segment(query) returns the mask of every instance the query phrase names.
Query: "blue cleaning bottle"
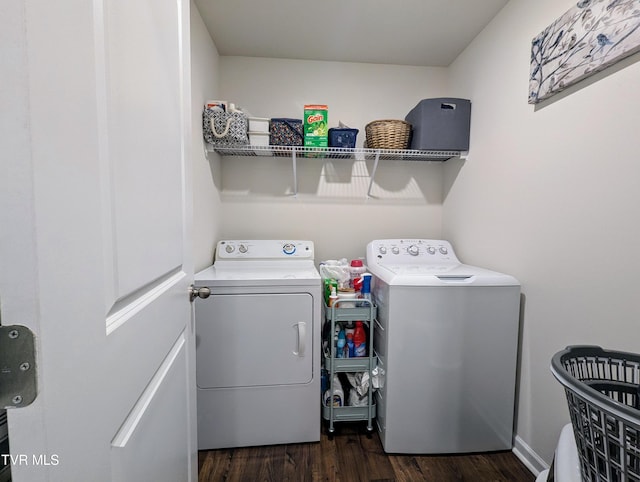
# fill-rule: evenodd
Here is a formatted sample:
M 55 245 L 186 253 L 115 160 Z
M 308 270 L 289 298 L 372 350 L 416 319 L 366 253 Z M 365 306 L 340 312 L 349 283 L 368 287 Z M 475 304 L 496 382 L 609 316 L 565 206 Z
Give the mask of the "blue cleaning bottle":
M 363 273 L 360 279 L 359 277 L 360 283 L 360 289 L 358 299 L 367 299 L 370 303 L 372 299 L 371 294 L 371 283 L 372 275 L 369 273 Z M 356 306 L 363 307 L 368 307 L 371 305 L 368 303 L 358 302 Z
M 338 335 L 338 339 L 336 345 L 336 358 L 345 358 L 345 353 L 346 339 L 344 330 L 340 330 L 339 334 Z
M 353 339 L 353 334 L 351 333 L 347 333 L 347 344 L 348 358 L 351 358 L 355 357 L 355 345 Z
M 363 273 L 362 278 L 361 297 L 370 301 L 371 303 L 371 281 L 372 275 L 368 273 Z M 368 306 L 368 304 L 365 305 Z

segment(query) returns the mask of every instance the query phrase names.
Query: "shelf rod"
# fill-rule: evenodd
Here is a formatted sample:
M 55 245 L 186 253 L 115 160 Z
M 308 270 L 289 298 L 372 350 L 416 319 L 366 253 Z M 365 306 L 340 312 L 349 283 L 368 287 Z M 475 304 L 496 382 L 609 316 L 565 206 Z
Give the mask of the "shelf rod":
M 292 152 L 292 157 L 293 179 L 293 184 L 294 192 L 292 196 L 297 197 L 298 192 L 297 171 L 297 166 L 296 149 L 297 148 L 293 147 Z
M 375 176 L 377 170 L 380 154 L 380 150 L 377 150 L 376 152 L 373 170 L 371 175 L 370 178 L 369 185 L 367 193 L 367 197 L 370 198 L 371 196 L 372 187 L 374 182 Z

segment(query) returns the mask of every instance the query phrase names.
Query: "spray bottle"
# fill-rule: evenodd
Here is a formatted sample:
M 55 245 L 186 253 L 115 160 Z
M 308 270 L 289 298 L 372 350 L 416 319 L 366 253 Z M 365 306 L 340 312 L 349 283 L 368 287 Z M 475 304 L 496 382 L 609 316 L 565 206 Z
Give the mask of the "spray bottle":
M 361 279 L 362 277 L 362 283 L 360 295 L 360 298 L 365 299 L 369 301 L 369 303 L 361 303 L 360 306 L 369 307 L 372 300 L 371 295 L 371 281 L 372 275 L 369 273 L 363 273 Z

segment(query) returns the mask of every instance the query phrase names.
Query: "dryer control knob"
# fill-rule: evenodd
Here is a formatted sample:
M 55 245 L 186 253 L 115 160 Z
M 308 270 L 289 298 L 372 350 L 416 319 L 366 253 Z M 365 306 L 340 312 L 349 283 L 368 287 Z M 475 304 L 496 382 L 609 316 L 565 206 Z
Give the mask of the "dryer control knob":
M 225 251 L 228 253 L 232 253 L 234 250 L 235 249 L 233 245 L 227 244 L 225 248 Z
M 387 252 L 387 248 L 384 246 L 380 246 L 379 249 L 380 254 L 386 254 Z
M 448 252 L 447 248 L 443 246 L 439 248 L 440 253 L 444 255 L 448 254 Z
M 292 243 L 288 243 L 283 246 L 283 250 L 284 254 L 291 255 L 295 253 L 296 249 L 295 245 Z
M 419 254 L 419 250 L 418 246 L 414 245 L 410 245 L 407 249 L 408 253 L 413 256 L 417 256 Z
M 395 247 L 392 247 L 392 253 L 397 255 L 398 253 L 399 255 L 399 248 L 397 246 L 393 246 Z
M 240 253 L 246 253 L 248 249 L 244 244 L 240 244 L 239 248 L 238 248 Z
M 430 246 L 427 248 L 427 252 L 431 255 L 434 255 L 436 253 L 436 249 L 434 247 Z

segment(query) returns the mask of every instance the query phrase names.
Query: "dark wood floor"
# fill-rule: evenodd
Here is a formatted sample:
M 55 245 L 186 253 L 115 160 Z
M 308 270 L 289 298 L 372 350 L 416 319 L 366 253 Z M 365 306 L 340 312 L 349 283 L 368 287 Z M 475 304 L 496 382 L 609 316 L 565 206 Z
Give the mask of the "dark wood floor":
M 199 452 L 199 482 L 226 481 L 276 482 L 287 481 L 295 482 L 318 481 L 354 482 L 362 481 L 397 482 L 432 481 L 437 482 L 461 481 L 478 482 L 530 482 L 536 479 L 511 451 L 485 454 L 440 456 L 390 455 L 384 453 L 377 433 L 369 434 L 359 425 L 346 423 L 340 425 L 331 441 L 323 431 L 320 443 L 297 444 L 204 451 Z

